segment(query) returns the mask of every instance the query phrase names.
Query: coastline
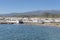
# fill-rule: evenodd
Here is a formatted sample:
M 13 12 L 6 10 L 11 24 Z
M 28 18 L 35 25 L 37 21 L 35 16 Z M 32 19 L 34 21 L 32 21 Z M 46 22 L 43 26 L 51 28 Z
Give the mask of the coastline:
M 44 26 L 51 26 L 56 27 L 60 27 L 60 23 L 46 23 L 42 24 L 38 23 L 24 23 L 24 25 L 33 25 Z
M 19 18 L 15 17 L 1 17 L 0 20 L 0 24 L 17 24 L 30 25 L 36 25 L 47 26 L 51 26 L 60 27 L 60 18 L 43 18 L 31 17 L 17 17 Z
M 38 26 L 42 26 L 47 27 L 45 26 L 52 27 L 60 27 L 60 23 L 43 23 L 45 24 L 39 23 L 25 23 L 21 24 L 11 24 L 14 25 L 29 25 L 34 26 L 32 25 L 36 26 L 34 25 Z M 4 25 L 2 24 L 0 24 L 0 25 Z M 7 25 L 8 25 L 8 24 L 7 23 Z

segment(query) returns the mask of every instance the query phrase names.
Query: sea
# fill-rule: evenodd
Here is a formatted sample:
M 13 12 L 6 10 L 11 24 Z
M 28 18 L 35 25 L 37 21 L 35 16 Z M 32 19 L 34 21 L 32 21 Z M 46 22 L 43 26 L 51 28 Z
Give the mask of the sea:
M 56 27 L 52 26 L 54 27 L 50 26 L 46 26 L 34 25 L 25 25 L 19 24 L 21 25 L 13 24 L 0 24 L 0 40 L 60 40 L 60 27 Z

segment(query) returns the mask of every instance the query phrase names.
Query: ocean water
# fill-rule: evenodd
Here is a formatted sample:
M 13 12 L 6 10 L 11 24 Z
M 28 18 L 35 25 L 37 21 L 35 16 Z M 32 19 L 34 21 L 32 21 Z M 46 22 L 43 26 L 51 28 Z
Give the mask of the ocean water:
M 7 24 L 9 25 L 5 24 L 0 24 L 0 40 L 60 40 L 60 28 L 58 27 L 49 27 L 51 26 L 47 27 L 49 26 L 43 26 L 31 25 L 15 25 Z

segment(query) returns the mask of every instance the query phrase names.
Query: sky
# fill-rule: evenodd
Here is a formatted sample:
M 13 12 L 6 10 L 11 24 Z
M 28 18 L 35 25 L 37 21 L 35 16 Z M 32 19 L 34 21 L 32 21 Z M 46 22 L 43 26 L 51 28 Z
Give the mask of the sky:
M 0 14 L 13 13 L 19 13 L 32 11 L 41 10 L 60 10 L 60 0 L 0 0 Z

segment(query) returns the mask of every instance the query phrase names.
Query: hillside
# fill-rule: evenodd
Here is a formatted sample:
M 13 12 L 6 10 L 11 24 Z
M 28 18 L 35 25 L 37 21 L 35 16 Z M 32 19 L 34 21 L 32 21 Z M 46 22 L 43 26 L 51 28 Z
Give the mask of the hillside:
M 19 17 L 20 16 L 27 17 L 28 16 L 33 17 L 37 16 L 42 17 L 60 17 L 60 11 L 58 10 L 36 10 L 38 11 L 33 11 L 21 13 L 13 13 L 0 15 L 1 16 L 15 16 Z

